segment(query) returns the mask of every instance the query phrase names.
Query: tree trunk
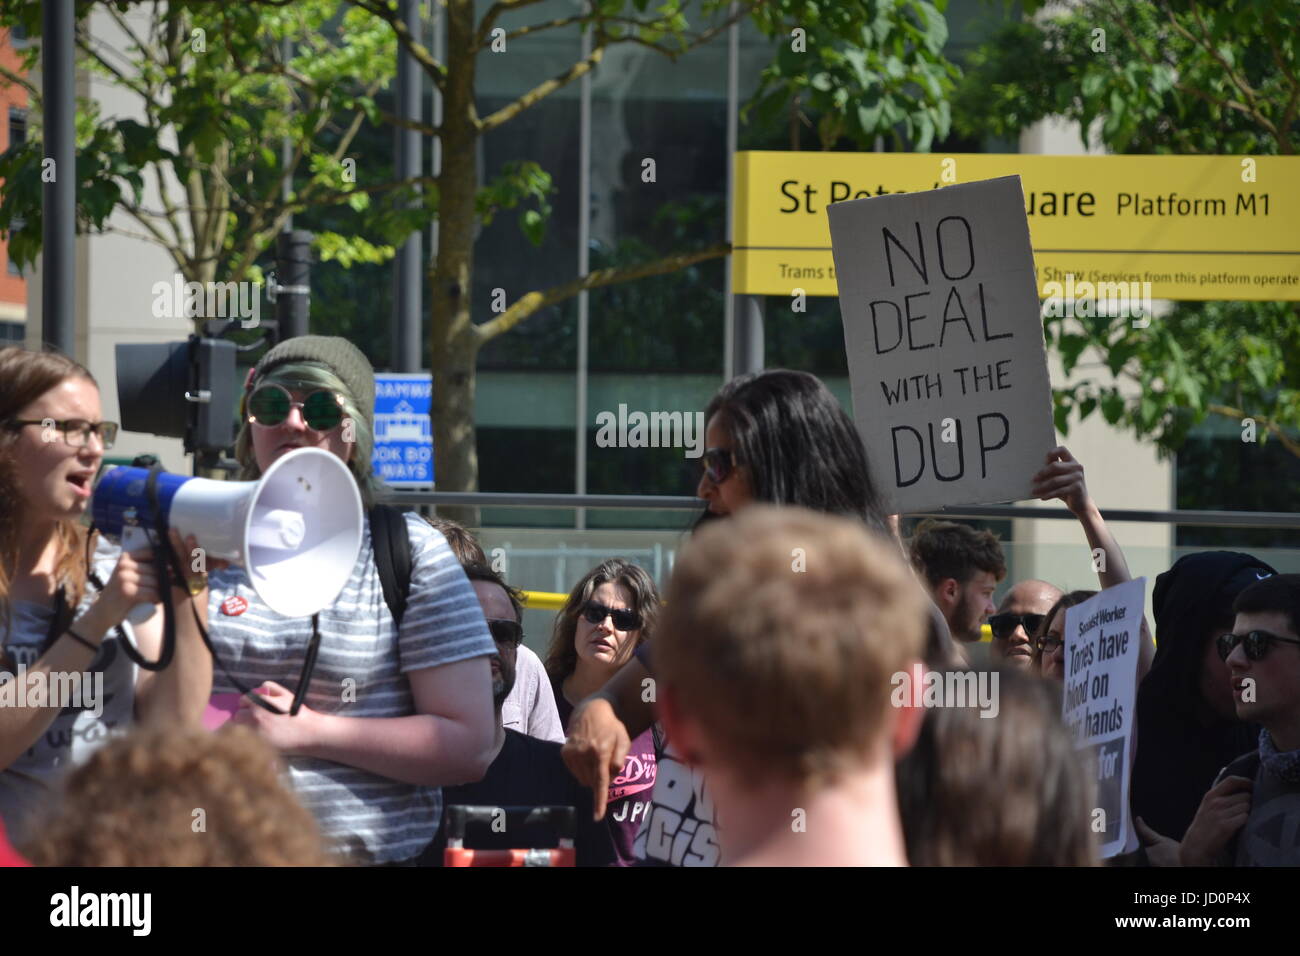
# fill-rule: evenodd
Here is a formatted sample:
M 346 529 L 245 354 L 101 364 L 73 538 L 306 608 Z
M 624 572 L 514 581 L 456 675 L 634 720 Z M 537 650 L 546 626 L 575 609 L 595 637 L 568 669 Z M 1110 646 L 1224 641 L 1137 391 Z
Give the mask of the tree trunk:
M 475 101 L 474 8 L 473 0 L 451 0 L 447 7 L 447 44 L 448 56 L 441 137 L 442 167 L 439 177 L 439 217 L 438 248 L 430 276 L 430 366 L 433 377 L 433 423 L 436 485 L 440 491 L 476 491 L 478 474 L 474 423 L 476 358 L 480 342 L 471 320 L 471 286 L 477 188 L 476 150 L 478 135 Z M 478 508 L 439 508 L 439 513 L 468 526 L 479 526 Z

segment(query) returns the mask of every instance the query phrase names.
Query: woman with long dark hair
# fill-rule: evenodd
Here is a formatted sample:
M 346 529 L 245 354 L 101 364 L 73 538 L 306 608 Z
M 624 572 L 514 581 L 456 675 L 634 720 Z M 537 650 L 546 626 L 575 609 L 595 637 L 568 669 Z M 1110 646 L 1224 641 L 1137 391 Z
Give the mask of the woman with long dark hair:
M 888 535 L 890 526 L 871 475 L 864 447 L 851 419 L 819 378 L 805 372 L 777 369 L 743 375 L 724 385 L 710 401 L 704 412 L 706 427 L 703 473 L 696 491 L 714 515 L 725 515 L 750 501 L 800 506 L 824 513 L 859 518 L 868 528 Z
M 577 583 L 556 618 L 551 642 L 544 660 L 565 732 L 575 705 L 602 688 L 652 635 L 659 612 L 660 595 L 651 576 L 641 567 L 618 557 L 601 562 Z M 647 729 L 635 738 L 619 772 L 609 781 L 607 822 L 616 852 L 616 865 L 630 865 L 634 860 L 632 844 L 649 803 L 648 796 L 656 775 L 656 749 L 653 729 Z
M 800 506 L 824 513 L 852 517 L 881 535 L 890 535 L 890 520 L 884 513 L 861 440 L 849 416 L 822 382 L 805 372 L 777 369 L 747 374 L 725 384 L 705 407 L 705 447 L 697 495 L 707 504 L 702 520 L 723 518 L 755 502 Z M 619 772 L 634 736 L 643 733 L 654 721 L 651 648 L 648 644 L 604 686 L 575 709 L 569 723 L 564 759 L 576 777 L 593 788 L 595 816 L 601 817 L 610 774 Z M 671 744 L 658 756 L 656 798 L 668 777 L 681 805 L 672 831 L 652 821 L 637 834 L 637 858 L 671 864 L 694 860 L 716 865 L 720 854 L 714 838 L 713 809 L 704 782 L 683 757 L 671 752 Z M 936 608 L 929 654 L 936 662 L 952 660 L 951 639 Z
M 197 725 L 211 690 L 211 661 L 194 620 L 206 616 L 206 579 L 174 580 L 169 595 L 175 609 L 176 645 L 169 667 L 155 671 L 136 666 L 123 646 L 129 639 L 147 663 L 160 659 L 164 615 L 158 611 L 143 624 L 132 626 L 125 617 L 137 603 L 159 603 L 159 581 L 146 551 L 129 554 L 89 533 L 81 523 L 105 450 L 111 447 L 119 426 L 102 420 L 99 388 L 87 368 L 58 353 L 0 347 L 0 669 L 16 675 L 0 686 L 0 813 L 16 845 L 27 841 L 33 813 L 49 801 L 65 771 L 87 760 L 112 735 L 123 733 L 132 722 Z M 195 613 L 182 606 L 195 600 Z

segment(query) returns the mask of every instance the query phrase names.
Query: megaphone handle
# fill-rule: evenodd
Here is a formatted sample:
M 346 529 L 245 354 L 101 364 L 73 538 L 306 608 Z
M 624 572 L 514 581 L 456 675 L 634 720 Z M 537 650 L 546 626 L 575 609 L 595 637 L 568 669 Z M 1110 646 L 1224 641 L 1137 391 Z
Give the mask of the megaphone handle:
M 137 526 L 128 525 L 123 528 L 121 539 L 121 544 L 123 552 L 131 552 L 153 547 L 152 543 L 145 531 Z M 135 604 L 125 619 L 133 625 L 141 625 L 150 619 L 156 612 L 155 606 L 148 603 Z

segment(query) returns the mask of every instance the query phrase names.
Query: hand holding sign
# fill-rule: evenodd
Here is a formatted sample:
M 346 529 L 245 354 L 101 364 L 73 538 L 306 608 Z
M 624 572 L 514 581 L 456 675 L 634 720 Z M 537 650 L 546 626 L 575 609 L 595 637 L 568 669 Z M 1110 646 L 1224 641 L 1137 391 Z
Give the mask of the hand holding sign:
M 1046 466 L 1033 476 L 1032 492 L 1038 499 L 1045 500 L 1059 498 L 1074 515 L 1079 516 L 1088 508 L 1090 498 L 1086 485 L 1083 467 L 1064 446 L 1056 446 L 1046 456 Z
M 1050 391 L 1033 261 L 1019 177 L 1008 177 L 920 193 L 855 200 L 828 206 L 857 425 L 889 511 L 916 512 L 952 504 L 972 504 L 1030 498 L 1029 470 L 1055 443 L 1050 411 Z
M 1077 749 L 1091 754 L 1097 777 L 1098 832 L 1102 833 L 1101 856 L 1108 857 L 1137 847 L 1128 812 L 1136 688 L 1136 675 L 1140 649 L 1139 630 L 1144 603 L 1144 579 L 1140 578 L 1112 587 L 1065 611 L 1065 677 L 1063 717 L 1074 736 Z

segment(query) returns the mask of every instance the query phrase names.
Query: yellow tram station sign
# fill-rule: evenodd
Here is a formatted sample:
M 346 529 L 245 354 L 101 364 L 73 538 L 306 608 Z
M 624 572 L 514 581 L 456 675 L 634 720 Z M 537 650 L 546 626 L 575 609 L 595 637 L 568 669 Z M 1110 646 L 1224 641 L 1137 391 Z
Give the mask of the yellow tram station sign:
M 734 154 L 733 291 L 738 294 L 834 296 L 837 292 L 826 206 L 838 201 L 929 189 L 1011 175 L 1020 175 L 1041 297 L 1084 283 L 1148 283 L 1151 298 L 1179 300 L 1300 300 L 1300 157 L 1188 156 L 1055 156 L 1031 154 L 928 154 L 748 151 Z

